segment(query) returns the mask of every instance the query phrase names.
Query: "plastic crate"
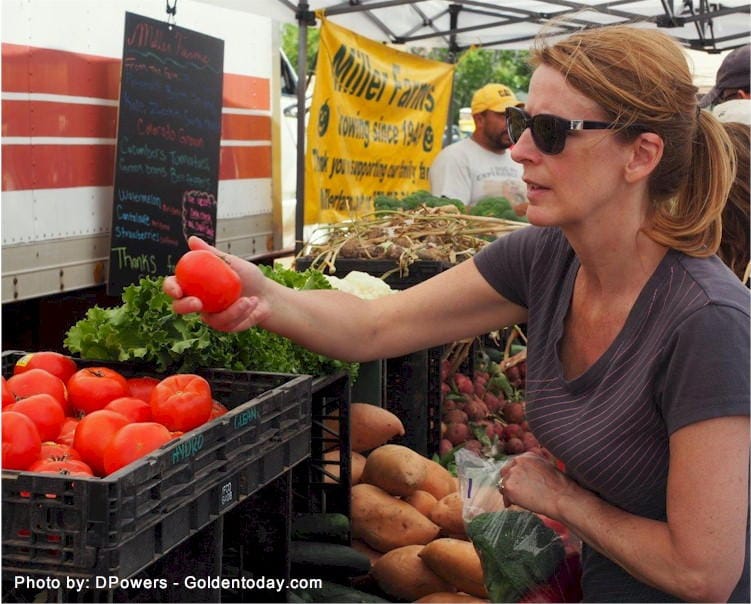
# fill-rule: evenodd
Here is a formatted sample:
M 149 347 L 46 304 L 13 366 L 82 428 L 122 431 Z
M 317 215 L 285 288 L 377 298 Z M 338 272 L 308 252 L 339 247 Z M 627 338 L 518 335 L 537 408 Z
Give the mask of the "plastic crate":
M 2 561 L 5 574 L 42 574 L 53 577 L 129 576 L 141 570 L 277 476 L 310 454 L 311 376 L 207 369 L 195 372 L 209 380 L 214 397 L 230 409 L 228 413 L 164 445 L 159 450 L 104 478 L 77 478 L 2 470 Z M 79 366 L 110 366 L 128 376 L 149 374 L 141 368 L 126 364 L 76 360 Z M 3 374 L 8 376 L 23 352 L 11 351 L 2 354 Z
M 312 406 L 311 451 L 309 460 L 294 470 L 294 507 L 296 512 L 317 512 L 340 513 L 350 517 L 351 460 L 349 455 L 340 455 L 336 459 L 330 455 L 335 451 L 350 451 L 350 424 L 349 415 L 351 396 L 351 386 L 349 376 L 346 372 L 315 378 L 312 385 Z
M 337 258 L 335 264 L 336 271 L 332 272 L 326 267 L 321 267 L 322 272 L 342 278 L 352 271 L 359 271 L 382 279 L 393 289 L 402 290 L 417 284 L 451 267 L 450 264 L 437 261 L 418 260 L 401 269 L 397 261 L 382 259 Z M 313 265 L 313 257 L 300 257 L 295 260 L 296 271 L 305 271 Z

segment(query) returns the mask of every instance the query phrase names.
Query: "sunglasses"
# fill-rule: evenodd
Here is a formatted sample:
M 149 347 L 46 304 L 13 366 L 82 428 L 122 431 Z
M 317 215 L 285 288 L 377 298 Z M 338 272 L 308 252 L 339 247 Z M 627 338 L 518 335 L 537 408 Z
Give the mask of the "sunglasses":
M 554 115 L 544 114 L 538 114 L 533 117 L 518 107 L 509 107 L 504 111 L 507 123 L 507 130 L 512 143 L 517 144 L 525 129 L 530 128 L 534 143 L 544 154 L 553 155 L 561 153 L 564 149 L 567 137 L 570 132 L 580 130 L 609 129 L 624 126 L 620 123 L 583 120 L 568 120 Z

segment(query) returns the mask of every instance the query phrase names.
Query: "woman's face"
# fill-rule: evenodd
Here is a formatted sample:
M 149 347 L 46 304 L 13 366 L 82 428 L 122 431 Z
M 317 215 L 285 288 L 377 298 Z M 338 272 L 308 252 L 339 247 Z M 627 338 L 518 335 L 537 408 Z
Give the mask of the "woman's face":
M 512 158 L 523 165 L 529 205 L 526 215 L 531 223 L 540 226 L 565 226 L 579 223 L 584 220 L 606 220 L 613 217 L 607 209 L 617 207 L 620 189 L 625 186 L 623 171 L 630 147 L 617 141 L 611 130 L 583 130 L 568 133 L 563 151 L 556 155 L 544 155 L 534 143 L 529 129 L 526 129 L 511 151 Z M 586 120 L 607 121 L 603 111 L 591 100 L 568 85 L 561 74 L 550 67 L 542 65 L 532 75 L 525 111 L 532 117 L 538 114 L 551 114 L 570 120 Z

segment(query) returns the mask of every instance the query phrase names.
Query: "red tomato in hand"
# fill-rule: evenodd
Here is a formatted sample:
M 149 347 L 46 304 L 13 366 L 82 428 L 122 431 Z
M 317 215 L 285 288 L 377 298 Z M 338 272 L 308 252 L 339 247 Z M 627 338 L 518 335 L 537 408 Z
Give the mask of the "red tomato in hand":
M 55 440 L 55 442 L 72 447 L 75 431 L 80 420 L 78 418 L 70 417 L 66 417 L 59 435 Z
M 67 382 L 70 403 L 75 409 L 88 413 L 104 408 L 112 400 L 129 395 L 129 390 L 126 378 L 115 370 L 105 367 L 90 367 L 81 369 L 74 374 Z
M 56 461 L 81 460 L 80 454 L 70 446 L 56 442 L 46 441 L 48 442 L 42 442 L 39 460 Z
M 106 474 L 103 462 L 104 451 L 117 432 L 123 427 L 129 423 L 127 418 L 120 414 L 113 411 L 101 409 L 86 415 L 81 419 L 76 429 L 73 442 L 73 448 L 78 451 L 83 461 L 90 466 L 95 475 L 102 476 Z
M 232 269 L 227 261 L 209 250 L 194 250 L 186 253 L 178 261 L 175 268 L 175 276 L 185 295 L 198 297 L 202 302 L 204 311 L 212 313 L 224 310 L 240 297 L 242 286 L 238 274 Z
M 161 380 L 152 393 L 150 401 L 153 420 L 162 424 L 172 431 L 178 431 L 187 432 L 204 423 L 209 419 L 212 409 L 213 400 L 209 383 L 203 377 L 193 374 L 176 374 Z
M 2 385 L 2 407 L 4 408 L 8 405 L 16 402 L 16 398 L 8 385 L 5 377 L 1 377 Z
M 56 376 L 65 382 L 77 371 L 78 367 L 74 360 L 59 353 L 51 351 L 38 351 L 40 352 L 28 353 L 18 360 L 14 366 L 13 373 L 17 375 L 31 369 L 42 369 Z
M 44 370 L 35 368 L 10 377 L 7 381 L 8 386 L 16 399 L 21 399 L 32 395 L 44 393 L 49 394 L 55 398 L 63 408 L 66 415 L 71 412 L 68 395 L 65 383 L 58 377 Z
M 153 451 L 172 439 L 170 431 L 162 424 L 155 422 L 130 423 L 118 431 L 105 450 L 103 458 L 105 473 L 110 474 Z
M 80 460 L 71 459 L 65 460 L 39 459 L 28 468 L 29 472 L 47 473 L 71 476 L 79 476 L 88 477 L 93 476 L 93 471 L 86 463 Z
M 146 376 L 141 376 L 127 379 L 129 390 L 129 396 L 138 398 L 148 403 L 153 389 L 160 380 L 154 377 Z
M 17 470 L 26 470 L 39 456 L 41 449 L 41 440 L 37 429 L 33 421 L 24 414 L 10 411 L 4 411 L 0 420 L 2 424 L 2 468 Z
M 114 399 L 103 408 L 120 413 L 130 420 L 130 422 L 147 422 L 152 420 L 151 408 L 149 403 L 141 399 L 129 396 Z
M 22 413 L 30 418 L 36 426 L 42 442 L 55 440 L 58 437 L 65 420 L 65 415 L 63 409 L 60 404 L 55 398 L 48 394 L 43 393 L 26 397 L 5 408 L 6 411 L 12 411 Z

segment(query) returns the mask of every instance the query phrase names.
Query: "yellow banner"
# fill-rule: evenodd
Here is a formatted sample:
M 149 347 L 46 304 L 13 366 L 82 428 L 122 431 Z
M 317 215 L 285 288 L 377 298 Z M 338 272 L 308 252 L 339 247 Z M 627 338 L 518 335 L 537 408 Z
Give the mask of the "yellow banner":
M 307 130 L 305 177 L 305 224 L 340 222 L 373 210 L 373 198 L 384 193 L 400 197 L 419 190 L 429 190 L 428 174 L 431 163 L 440 149 L 449 106 L 454 66 L 446 63 L 429 60 L 388 47 L 322 19 L 314 92 Z

